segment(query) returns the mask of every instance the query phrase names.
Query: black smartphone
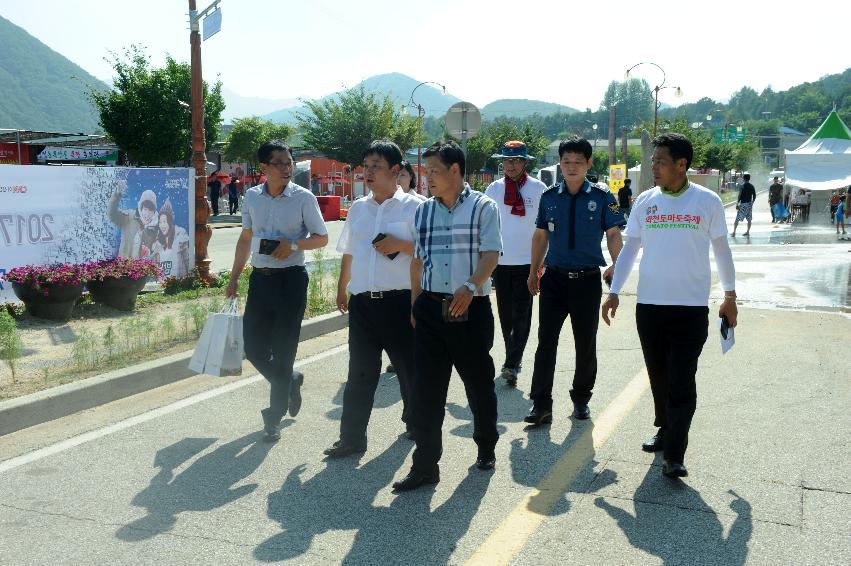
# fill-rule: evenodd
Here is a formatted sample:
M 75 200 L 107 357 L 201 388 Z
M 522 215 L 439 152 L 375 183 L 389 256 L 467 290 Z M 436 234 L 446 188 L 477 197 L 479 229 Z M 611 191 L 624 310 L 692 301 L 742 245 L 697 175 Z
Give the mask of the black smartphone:
M 387 234 L 381 233 L 379 233 L 372 241 L 371 243 L 374 244 L 379 241 L 385 238 Z M 386 257 L 391 260 L 395 259 L 395 257 L 400 253 L 398 252 L 393 252 L 395 253 L 388 254 L 384 257 Z
M 721 323 L 720 332 L 721 336 L 725 341 L 728 337 L 728 332 L 730 328 L 729 322 L 726 316 L 722 314 L 721 319 Z
M 280 240 L 266 239 L 260 239 L 259 252 L 260 254 L 269 255 L 273 253 L 280 243 Z
M 444 322 L 464 322 L 468 321 L 469 312 L 469 308 L 457 317 L 450 315 L 450 311 L 449 307 L 454 297 L 450 296 L 451 297 L 445 297 L 442 301 L 442 314 Z

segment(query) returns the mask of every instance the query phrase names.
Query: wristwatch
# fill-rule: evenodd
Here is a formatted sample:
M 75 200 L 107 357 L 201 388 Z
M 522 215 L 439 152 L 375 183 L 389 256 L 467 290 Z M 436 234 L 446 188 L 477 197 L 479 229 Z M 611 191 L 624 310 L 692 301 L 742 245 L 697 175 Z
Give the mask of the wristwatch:
M 290 247 L 291 251 L 298 251 L 299 248 L 298 247 L 297 241 L 291 241 L 290 243 Z
M 467 288 L 471 293 L 475 294 L 477 288 L 475 284 L 469 281 L 464 281 L 463 286 Z

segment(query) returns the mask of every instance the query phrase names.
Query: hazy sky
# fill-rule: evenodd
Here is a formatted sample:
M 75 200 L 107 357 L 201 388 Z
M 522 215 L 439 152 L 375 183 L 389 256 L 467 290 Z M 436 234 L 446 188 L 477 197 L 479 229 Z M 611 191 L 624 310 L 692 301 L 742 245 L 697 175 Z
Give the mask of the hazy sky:
M 446 85 L 449 92 L 480 107 L 498 98 L 529 98 L 596 110 L 610 80 L 622 80 L 625 68 L 642 61 L 653 61 L 665 69 L 668 85 L 683 87 L 684 98 L 675 98 L 673 90 L 661 90 L 660 99 L 673 106 L 707 96 L 725 100 L 743 85 L 779 90 L 851 67 L 851 30 L 848 4 L 839 0 L 778 1 L 599 1 L 533 0 L 517 1 L 429 0 L 421 2 L 372 0 L 362 2 L 310 0 L 222 0 L 222 32 L 202 44 L 204 77 L 211 81 L 219 74 L 226 87 L 242 95 L 269 98 L 318 97 L 355 84 L 372 75 L 397 71 L 422 81 L 435 81 Z M 103 60 L 109 50 L 119 51 L 131 43 L 145 44 L 155 64 L 161 65 L 167 52 L 179 60 L 189 60 L 187 0 L 116 0 L 107 3 L 88 0 L 0 0 L 1 15 L 109 84 L 113 68 Z M 663 76 L 654 66 L 644 64 L 634 72 L 654 87 Z M 199 0 L 199 10 L 209 3 Z

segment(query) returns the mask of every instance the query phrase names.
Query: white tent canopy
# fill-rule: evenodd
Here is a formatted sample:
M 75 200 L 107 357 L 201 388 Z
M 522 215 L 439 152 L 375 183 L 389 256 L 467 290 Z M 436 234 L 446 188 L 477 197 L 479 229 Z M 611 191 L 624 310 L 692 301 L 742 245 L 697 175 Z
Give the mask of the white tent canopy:
M 851 132 L 833 110 L 824 122 L 809 140 L 793 151 L 786 150 L 786 184 L 813 190 L 832 190 L 851 185 Z

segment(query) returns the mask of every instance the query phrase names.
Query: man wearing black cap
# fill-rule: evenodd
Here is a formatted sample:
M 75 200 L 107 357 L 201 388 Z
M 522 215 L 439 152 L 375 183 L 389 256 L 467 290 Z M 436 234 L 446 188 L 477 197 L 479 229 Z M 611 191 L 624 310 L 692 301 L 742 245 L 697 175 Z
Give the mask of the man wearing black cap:
M 502 160 L 505 176 L 491 183 L 484 193 L 496 202 L 499 210 L 503 248 L 494 276 L 498 312 L 505 348 L 505 360 L 500 375 L 509 386 L 515 387 L 531 325 L 533 299 L 526 284 L 531 260 L 531 244 L 541 195 L 546 188 L 545 184 L 527 174 L 526 165 L 535 158 L 529 155 L 526 144 L 521 141 L 508 141 L 503 145 L 501 152 L 492 156 Z

